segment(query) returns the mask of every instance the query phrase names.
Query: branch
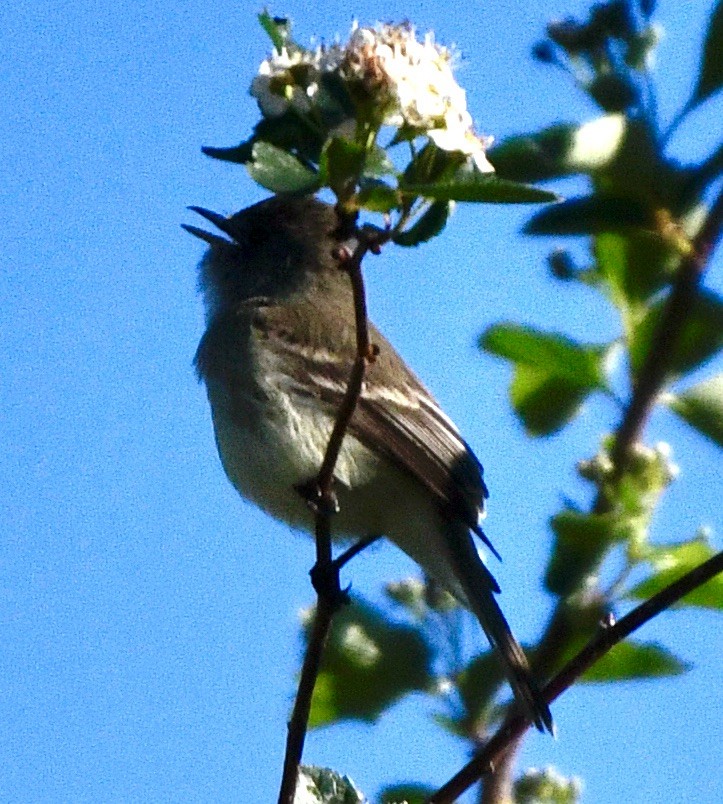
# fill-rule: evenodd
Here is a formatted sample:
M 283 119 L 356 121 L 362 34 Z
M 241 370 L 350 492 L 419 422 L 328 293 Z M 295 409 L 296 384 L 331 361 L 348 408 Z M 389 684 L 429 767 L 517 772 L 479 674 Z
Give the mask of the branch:
M 339 568 L 344 562 L 333 562 L 331 543 L 331 517 L 339 509 L 333 489 L 334 472 L 344 438 L 361 393 L 366 366 L 376 358 L 376 348 L 370 343 L 365 292 L 361 264 L 367 251 L 377 252 L 382 240 L 376 230 L 356 229 L 355 222 L 340 212 L 340 233 L 351 233 L 356 241 L 353 252 L 343 245 L 337 253 L 341 268 L 349 273 L 353 292 L 356 329 L 357 352 L 343 400 L 339 408 L 321 467 L 317 476 L 311 483 L 303 485 L 299 490 L 315 509 L 316 563 L 310 574 L 318 597 L 294 705 L 289 723 L 281 786 L 278 800 L 280 804 L 293 804 L 310 712 L 313 693 L 333 615 L 347 599 L 339 583 Z M 355 552 L 370 542 L 364 540 Z M 352 547 L 348 554 L 354 554 Z
M 720 236 L 723 223 L 723 190 L 714 203 L 701 229 L 691 242 L 689 251 L 683 258 L 649 350 L 634 387 L 632 398 L 617 432 L 611 457 L 618 478 L 623 473 L 631 448 L 639 441 L 646 422 L 650 415 L 667 377 L 671 359 L 688 319 L 703 273 Z M 596 508 L 604 504 L 598 501 Z
M 547 702 L 551 703 L 570 687 L 589 668 L 616 645 L 644 624 L 723 571 L 723 550 L 686 574 L 637 607 L 615 624 L 602 626 L 595 637 L 547 684 L 542 693 Z M 486 774 L 492 773 L 506 753 L 511 750 L 531 725 L 529 721 L 519 715 L 506 720 L 481 751 L 458 773 L 428 800 L 428 804 L 450 804 Z

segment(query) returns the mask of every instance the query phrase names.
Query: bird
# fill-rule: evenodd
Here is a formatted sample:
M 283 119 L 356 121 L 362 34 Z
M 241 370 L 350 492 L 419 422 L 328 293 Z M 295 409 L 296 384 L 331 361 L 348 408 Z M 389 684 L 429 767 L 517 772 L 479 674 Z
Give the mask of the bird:
M 315 515 L 295 489 L 317 476 L 357 350 L 353 294 L 349 276 L 339 267 L 339 219 L 335 208 L 312 195 L 292 196 L 275 195 L 227 217 L 200 207 L 189 207 L 214 225 L 220 234 L 187 224 L 183 227 L 208 245 L 199 265 L 199 285 L 204 301 L 206 327 L 193 361 L 199 378 L 206 385 L 218 452 L 227 477 L 241 495 L 278 520 L 313 533 Z M 385 536 L 475 614 L 500 660 L 521 712 L 541 731 L 553 732 L 552 716 L 521 647 L 512 632 L 495 597 L 501 589 L 480 556 L 474 539 L 478 537 L 491 546 L 481 527 L 488 492 L 479 461 L 450 418 L 379 330 L 369 321 L 369 335 L 378 355 L 366 370 L 362 390 L 344 438 L 334 472 L 334 487 L 339 509 L 332 521 L 334 537 L 359 540 Z

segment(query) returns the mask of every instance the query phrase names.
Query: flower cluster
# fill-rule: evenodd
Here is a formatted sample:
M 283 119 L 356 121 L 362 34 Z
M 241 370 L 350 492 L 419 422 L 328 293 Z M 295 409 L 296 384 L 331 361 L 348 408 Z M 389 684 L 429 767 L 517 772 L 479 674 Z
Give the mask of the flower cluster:
M 475 135 L 472 119 L 467 109 L 466 94 L 454 78 L 451 51 L 435 43 L 431 33 L 419 41 L 413 26 L 384 24 L 372 28 L 354 26 L 347 44 L 306 50 L 295 45 L 274 50 L 270 58 L 263 61 L 250 87 L 264 117 L 277 117 L 291 108 L 304 115 L 312 112 L 323 74 L 332 73 L 342 80 L 352 99 L 365 98 L 364 106 L 375 110 L 378 124 L 403 129 L 412 135 L 425 135 L 442 150 L 463 153 L 483 172 L 491 172 L 493 168 L 484 156 L 492 138 Z

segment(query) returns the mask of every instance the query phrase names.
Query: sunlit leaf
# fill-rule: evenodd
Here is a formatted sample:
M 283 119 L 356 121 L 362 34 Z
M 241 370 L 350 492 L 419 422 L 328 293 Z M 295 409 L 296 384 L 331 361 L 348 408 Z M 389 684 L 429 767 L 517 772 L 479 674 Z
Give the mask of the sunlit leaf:
M 492 326 L 481 336 L 480 345 L 486 351 L 514 362 L 514 374 L 510 389 L 513 406 L 529 433 L 535 435 L 545 435 L 556 431 L 573 417 L 590 391 L 606 388 L 605 367 L 606 347 L 580 345 L 567 337 L 513 324 L 500 324 Z
M 623 234 L 610 232 L 600 233 L 595 237 L 594 250 L 596 260 L 595 271 L 602 281 L 613 303 L 621 310 L 635 314 L 650 297 L 664 286 L 677 262 L 677 257 L 671 247 L 666 245 L 659 237 L 645 232 L 635 231 Z
M 652 575 L 629 591 L 628 596 L 637 599 L 648 599 L 690 571 L 696 568 L 715 555 L 715 551 L 704 538 L 696 538 L 687 542 L 655 548 L 650 558 L 654 571 Z M 719 574 L 694 590 L 675 605 L 678 606 L 691 606 L 718 609 L 723 609 L 723 574 Z
M 685 323 L 680 336 L 672 349 L 668 345 L 668 372 L 671 379 L 684 375 L 711 359 L 723 346 L 723 299 L 712 291 L 706 290 L 700 292 L 695 298 L 692 308 L 687 313 Z M 668 299 L 664 298 L 651 306 L 647 314 L 634 329 L 629 347 L 631 363 L 634 374 L 638 373 L 645 361 L 659 326 L 662 312 Z
M 405 195 L 417 196 L 440 201 L 450 201 L 492 203 L 539 203 L 559 200 L 559 196 L 551 192 L 535 187 L 498 178 L 492 174 L 486 174 L 476 171 L 470 171 L 463 175 L 458 175 L 454 178 L 433 183 L 404 183 L 400 188 Z
M 681 675 L 690 669 L 690 665 L 677 658 L 672 652 L 655 643 L 648 643 L 624 641 L 616 645 L 581 676 L 580 681 L 586 683 L 614 682 Z
M 671 408 L 690 425 L 719 445 L 723 447 L 723 373 L 696 385 L 681 394 L 671 397 L 668 403 Z
M 564 335 L 542 331 L 534 328 L 508 323 L 500 323 L 492 326 L 483 334 L 480 341 L 481 345 L 486 351 L 517 363 L 527 364 L 556 374 L 584 387 L 605 387 L 605 378 L 603 359 L 606 352 L 606 347 L 582 345 Z
M 275 193 L 292 193 L 311 192 L 319 187 L 318 174 L 301 164 L 297 158 L 285 151 L 266 142 L 256 142 L 252 150 L 252 160 L 247 163 L 247 168 L 252 178 L 259 184 Z
M 609 547 L 627 536 L 627 531 L 621 527 L 616 517 L 612 514 L 589 514 L 566 509 L 551 519 L 550 523 L 555 536 L 552 553 L 545 576 L 545 585 L 548 591 L 561 597 L 566 597 L 585 585 L 587 577 L 596 572 Z
M 431 682 L 431 666 L 433 651 L 424 638 L 420 629 L 392 622 L 379 610 L 356 598 L 352 604 L 346 607 L 335 616 L 325 652 L 321 671 L 314 690 L 310 720 L 311 727 L 318 727 L 345 720 L 375 721 L 389 707 L 406 694 L 427 688 Z
M 514 409 L 521 420 L 528 434 L 534 436 L 549 435 L 559 430 L 577 414 L 591 389 L 569 382 L 564 378 L 533 366 L 517 364 L 510 387 L 510 399 Z
M 296 792 L 294 799 L 295 804 L 365 804 L 366 800 L 356 787 L 350 778 L 328 768 L 305 765 L 300 766 Z

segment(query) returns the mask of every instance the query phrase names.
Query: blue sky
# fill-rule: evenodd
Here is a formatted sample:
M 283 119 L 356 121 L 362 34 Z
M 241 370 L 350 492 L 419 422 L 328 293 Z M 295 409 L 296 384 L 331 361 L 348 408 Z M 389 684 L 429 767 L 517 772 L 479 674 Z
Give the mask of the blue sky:
M 200 145 L 233 145 L 249 133 L 257 114 L 246 89 L 267 46 L 250 3 L 19 1 L 0 9 L 0 42 L 6 59 L 0 77 L 2 246 L 0 342 L 4 361 L 0 431 L 0 802 L 267 802 L 275 799 L 298 652 L 298 610 L 313 601 L 306 573 L 313 559 L 313 544 L 255 512 L 227 484 L 216 455 L 204 391 L 196 383 L 190 363 L 202 330 L 201 302 L 194 285 L 200 244 L 180 229 L 190 203 L 229 213 L 264 196 L 242 169 L 204 158 Z M 548 277 L 543 258 L 555 242 L 518 237 L 526 209 L 459 208 L 445 236 L 417 251 L 386 253 L 367 266 L 371 314 L 453 416 L 484 463 L 492 493 L 488 532 L 506 559 L 499 569 L 503 607 L 523 640 L 536 637 L 550 609 L 539 582 L 550 541 L 546 521 L 559 507 L 562 493 L 581 495 L 573 464 L 596 450 L 600 430 L 615 424 L 615 411 L 595 400 L 563 435 L 530 444 L 508 410 L 508 367 L 476 352 L 473 341 L 485 326 L 505 318 L 535 324 L 593 341 L 615 334 L 613 316 L 582 289 L 563 288 Z M 640 638 L 660 640 L 695 666 L 687 676 L 658 682 L 575 689 L 553 707 L 560 738 L 530 737 L 520 764 L 548 766 L 585 778 L 585 801 L 597 804 L 713 803 L 723 800 L 721 621 L 697 612 L 679 610 L 647 626 Z M 354 15 L 364 22 L 408 18 L 463 52 L 459 75 L 480 130 L 501 138 L 558 121 L 591 119 L 596 111 L 555 72 L 533 63 L 527 54 L 549 18 L 583 11 L 583 3 L 366 3 L 359 5 L 289 1 L 270 10 L 293 17 L 299 39 L 345 34 Z M 430 724 L 426 702 L 413 698 L 396 707 L 375 728 L 347 725 L 310 736 L 306 759 L 345 771 L 371 796 L 384 783 L 406 778 L 441 783 L 464 761 L 464 748 Z M 716 449 L 662 414 L 651 422 L 650 439 L 671 441 L 683 472 L 661 508 L 655 529 L 661 540 L 687 539 L 701 523 L 712 525 L 720 546 L 720 486 Z M 690 91 L 709 3 L 662 1 L 658 17 L 667 31 L 659 55 L 662 117 L 668 120 Z M 360 558 L 349 574 L 355 588 L 375 598 L 383 579 L 402 577 L 414 568 L 386 546 Z M 703 157 L 720 135 L 720 102 L 696 115 L 679 132 L 674 146 L 682 157 Z M 720 253 L 709 275 L 710 286 L 723 288 Z

